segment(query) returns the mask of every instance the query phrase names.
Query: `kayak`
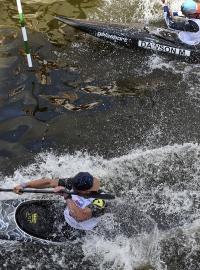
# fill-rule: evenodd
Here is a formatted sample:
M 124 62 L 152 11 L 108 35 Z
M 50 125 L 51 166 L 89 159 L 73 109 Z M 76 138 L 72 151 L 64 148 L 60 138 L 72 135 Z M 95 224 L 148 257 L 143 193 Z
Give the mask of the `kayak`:
M 136 29 L 126 25 L 111 24 L 107 24 L 102 22 L 82 20 L 80 19 L 73 19 L 63 16 L 58 16 L 55 18 L 64 23 L 88 34 L 109 42 L 121 45 L 130 49 L 148 50 L 148 51 L 171 55 L 181 58 L 187 59 L 192 61 L 199 62 L 200 60 L 200 45 L 193 46 L 181 43 L 178 38 L 176 33 L 167 29 L 161 28 L 151 31 L 147 29 Z
M 62 243 L 71 242 L 83 239 L 87 232 L 82 230 L 76 230 L 69 226 L 64 219 L 64 215 L 63 213 L 66 206 L 65 202 L 61 200 L 31 200 L 19 199 L 17 200 L 4 200 L 0 201 L 0 240 L 11 240 L 23 242 L 38 242 L 43 244 L 56 243 Z M 102 221 L 92 232 L 93 234 L 102 235 L 107 239 L 111 239 L 120 235 L 124 235 L 129 237 L 140 234 L 144 232 L 149 234 L 155 229 L 155 221 L 149 216 L 129 204 L 120 203 L 112 202 L 109 206 L 105 214 L 109 217 L 107 220 L 105 216 L 106 222 Z
M 63 201 L 55 200 L 4 200 L 0 202 L 0 239 L 5 240 L 13 240 L 27 242 L 39 242 L 43 243 L 56 242 L 56 243 L 61 242 L 71 241 L 79 238 L 84 235 L 84 231 L 79 231 L 72 228 L 65 222 L 63 213 L 66 205 Z

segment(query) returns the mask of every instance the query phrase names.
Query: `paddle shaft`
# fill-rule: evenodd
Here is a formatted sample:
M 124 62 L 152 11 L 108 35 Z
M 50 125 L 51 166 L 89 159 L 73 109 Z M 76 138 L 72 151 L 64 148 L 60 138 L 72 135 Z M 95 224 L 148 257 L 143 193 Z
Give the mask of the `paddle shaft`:
M 62 192 L 57 193 L 51 190 L 32 189 L 31 189 L 24 189 L 19 191 L 22 193 L 31 193 L 54 194 L 54 195 L 58 194 L 67 193 L 65 194 L 78 195 L 84 197 L 90 198 L 107 199 L 115 199 L 115 196 L 111 194 L 106 194 L 95 192 L 91 192 L 87 194 L 81 195 L 77 193 L 73 192 L 69 192 L 65 190 L 61 191 Z M 0 192 L 14 192 L 13 189 L 6 189 L 0 188 Z

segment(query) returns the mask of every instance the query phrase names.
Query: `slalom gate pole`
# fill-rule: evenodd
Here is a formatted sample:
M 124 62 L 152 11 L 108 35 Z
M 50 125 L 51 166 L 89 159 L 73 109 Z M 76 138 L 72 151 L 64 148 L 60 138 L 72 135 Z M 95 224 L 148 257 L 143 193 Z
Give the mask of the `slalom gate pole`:
M 23 12 L 21 2 L 21 0 L 16 0 L 19 16 L 20 23 L 21 27 L 22 33 L 24 44 L 25 51 L 27 58 L 28 66 L 30 69 L 33 65 L 32 66 L 32 62 L 29 46 L 27 32 L 25 26 L 25 21 Z

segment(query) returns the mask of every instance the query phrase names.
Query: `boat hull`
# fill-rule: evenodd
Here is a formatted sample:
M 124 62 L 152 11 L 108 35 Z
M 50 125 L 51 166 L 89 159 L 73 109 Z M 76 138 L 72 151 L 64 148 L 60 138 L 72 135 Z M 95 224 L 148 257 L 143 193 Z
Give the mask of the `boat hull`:
M 81 31 L 100 39 L 116 44 L 123 46 L 130 49 L 148 50 L 154 53 L 161 53 L 175 56 L 180 58 L 189 59 L 199 62 L 200 60 L 200 46 L 191 46 L 180 43 L 177 37 L 174 40 L 175 33 L 164 29 L 160 29 L 156 31 L 151 32 L 144 29 L 135 29 L 130 26 L 114 24 L 106 24 L 101 22 L 82 20 L 76 19 L 72 19 L 62 16 L 58 16 L 57 19 L 62 22 Z
M 5 240 L 12 240 L 26 242 L 54 243 L 70 241 L 82 236 L 84 232 L 76 230 L 72 228 L 65 222 L 63 213 L 66 206 L 64 202 L 57 200 L 29 200 L 31 201 L 23 200 L 6 200 L 0 202 L 0 239 Z

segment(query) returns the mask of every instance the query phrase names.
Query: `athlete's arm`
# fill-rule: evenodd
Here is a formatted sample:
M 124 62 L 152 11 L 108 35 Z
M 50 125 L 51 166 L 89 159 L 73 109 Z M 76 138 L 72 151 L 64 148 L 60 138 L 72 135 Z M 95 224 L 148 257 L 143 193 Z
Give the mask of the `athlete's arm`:
M 169 22 L 168 28 L 169 27 L 171 29 L 181 31 L 195 33 L 193 32 L 197 32 L 199 31 L 199 27 L 195 22 L 191 20 L 187 20 L 183 22 L 176 22 L 172 20 L 170 21 Z
M 23 190 L 25 188 L 33 188 L 37 189 L 48 188 L 53 188 L 58 186 L 58 179 L 40 178 L 42 179 L 32 180 L 28 182 L 22 183 L 18 185 L 15 187 L 14 187 L 13 191 L 18 194 L 20 194 L 20 190 Z
M 76 220 L 79 221 L 83 221 L 91 218 L 92 216 L 92 210 L 87 207 L 82 209 L 76 205 L 76 204 L 73 200 L 69 199 L 66 199 L 67 206 L 69 210 L 70 215 Z
M 104 200 L 98 199 L 93 200 L 93 202 L 87 207 L 83 209 L 79 208 L 73 200 L 66 198 L 67 205 L 71 216 L 78 221 L 83 221 L 91 218 L 92 217 L 97 217 L 95 218 L 102 216 L 105 212 L 106 207 L 106 203 Z

